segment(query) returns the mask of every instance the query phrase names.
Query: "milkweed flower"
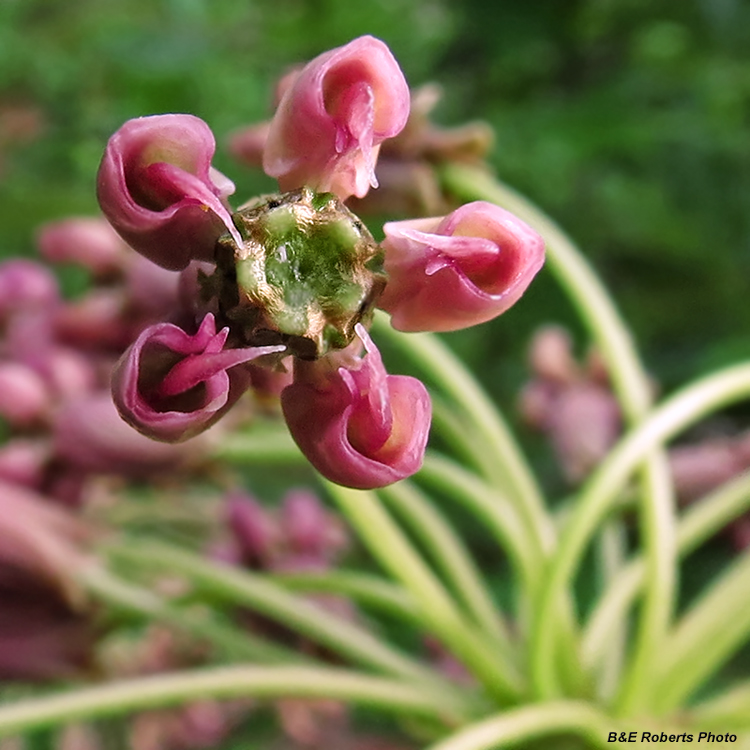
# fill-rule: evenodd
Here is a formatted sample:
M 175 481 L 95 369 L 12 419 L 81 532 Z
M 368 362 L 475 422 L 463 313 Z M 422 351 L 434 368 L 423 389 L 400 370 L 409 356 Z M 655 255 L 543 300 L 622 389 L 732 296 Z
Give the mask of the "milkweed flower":
M 378 351 L 362 324 L 357 326 L 358 342 L 354 341 L 353 348 L 364 347 L 364 356 L 354 355 L 351 348 L 317 361 L 295 363 L 295 381 L 281 393 L 282 410 L 293 438 L 310 462 L 326 477 L 337 483 L 359 489 L 367 489 L 384 486 L 415 473 L 421 466 L 428 436 L 431 416 L 431 402 L 426 389 L 420 381 L 412 377 L 387 374 Z
M 211 260 L 217 238 L 227 231 L 238 243 L 240 239 L 224 200 L 234 191 L 234 184 L 211 167 L 216 142 L 208 125 L 197 117 L 183 114 L 165 114 L 129 120 L 109 140 L 99 171 L 97 183 L 98 199 L 103 212 L 117 232 L 136 250 L 157 264 L 171 270 L 182 270 L 192 259 Z
M 386 240 L 379 244 L 345 201 L 362 197 L 376 184 L 375 167 L 381 144 L 404 130 L 410 112 L 410 92 L 398 64 L 384 42 L 365 35 L 288 73 L 278 86 L 276 114 L 269 123 L 233 135 L 231 147 L 247 161 L 261 160 L 265 172 L 279 181 L 280 192 L 250 200 L 231 213 L 226 199 L 233 187 L 209 168 L 215 143 L 206 123 L 187 115 L 164 115 L 127 122 L 109 142 L 99 174 L 99 200 L 114 228 L 144 256 L 167 269 L 181 270 L 175 313 L 202 322 L 194 335 L 166 321 L 145 329 L 116 366 L 113 381 L 115 403 L 125 420 L 149 437 L 168 442 L 187 440 L 213 424 L 250 387 L 280 398 L 282 411 L 294 440 L 313 465 L 328 479 L 355 488 L 377 488 L 411 475 L 421 467 L 429 431 L 432 405 L 424 385 L 413 378 L 389 374 L 367 332 L 376 306 L 389 312 L 396 329 L 451 331 L 486 321 L 505 311 L 519 298 L 543 263 L 542 238 L 513 215 L 489 203 L 475 202 L 444 217 L 386 224 Z M 404 142 L 421 155 L 476 152 L 476 133 L 440 133 L 418 116 Z
M 145 329 L 121 358 L 113 373 L 113 397 L 121 416 L 131 425 L 149 437 L 167 442 L 178 442 L 190 438 L 208 428 L 233 405 L 249 385 L 249 375 L 238 366 L 267 354 L 283 351 L 283 346 L 252 347 L 225 349 L 229 328 L 224 328 L 217 332 L 213 314 L 207 314 L 195 334 L 191 335 L 172 323 L 156 324 Z
M 267 174 L 278 179 L 281 189 L 285 191 L 307 186 L 321 192 L 332 192 L 343 200 L 352 195 L 363 197 L 371 187 L 377 187 L 374 168 L 380 144 L 400 132 L 408 118 L 410 97 L 408 86 L 396 60 L 383 42 L 370 36 L 363 36 L 342 47 L 324 53 L 307 64 L 291 82 L 287 78 L 287 85 L 269 129 L 263 156 L 263 167 Z
M 463 206 L 443 218 L 430 218 L 388 223 L 384 226 L 385 268 L 389 282 L 377 305 L 391 314 L 392 326 L 401 331 L 453 331 L 488 321 L 504 312 L 518 300 L 544 262 L 544 242 L 536 232 L 508 211 L 488 202 L 476 201 Z

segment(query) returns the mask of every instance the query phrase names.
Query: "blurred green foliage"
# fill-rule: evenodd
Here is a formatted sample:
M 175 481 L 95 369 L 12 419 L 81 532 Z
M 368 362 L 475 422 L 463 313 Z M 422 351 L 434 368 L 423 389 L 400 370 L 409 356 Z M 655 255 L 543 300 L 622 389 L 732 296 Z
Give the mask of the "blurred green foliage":
M 709 367 L 736 359 L 745 353 L 750 316 L 747 294 L 750 261 L 750 4 L 745 0 L 537 0 L 531 4 L 504 0 L 374 0 L 366 3 L 332 0 L 81 0 L 0 0 L 0 121 L 31 111 L 31 120 L 9 135 L 0 129 L 0 252 L 5 255 L 33 252 L 33 228 L 40 222 L 73 213 L 95 212 L 93 179 L 106 138 L 127 118 L 165 111 L 191 112 L 209 121 L 219 140 L 218 166 L 236 181 L 241 200 L 271 185 L 270 180 L 229 162 L 221 142 L 232 129 L 268 116 L 273 81 L 286 67 L 368 32 L 389 43 L 411 82 L 440 81 L 446 94 L 436 116 L 449 125 L 476 118 L 489 120 L 498 132 L 493 161 L 501 176 L 541 204 L 578 240 L 612 289 L 655 372 L 669 387 Z M 520 305 L 500 320 L 449 338 L 498 394 L 512 393 L 524 373 L 518 353 L 534 326 L 546 319 L 573 323 L 573 314 L 548 275 L 543 273 Z

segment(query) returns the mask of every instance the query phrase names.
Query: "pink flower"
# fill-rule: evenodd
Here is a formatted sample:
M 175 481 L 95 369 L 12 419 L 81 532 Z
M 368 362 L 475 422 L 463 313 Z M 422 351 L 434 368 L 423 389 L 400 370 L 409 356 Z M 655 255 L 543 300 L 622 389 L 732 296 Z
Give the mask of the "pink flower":
M 225 198 L 235 190 L 233 184 L 210 166 L 215 148 L 214 137 L 206 123 L 191 115 L 167 114 L 134 119 L 127 122 L 110 138 L 98 174 L 98 199 L 103 212 L 120 235 L 136 250 L 157 264 L 171 270 L 181 270 L 193 259 L 212 260 L 216 239 L 228 231 L 239 245 L 241 240 L 225 204 Z
M 363 197 L 371 186 L 377 186 L 374 170 L 380 143 L 402 131 L 408 117 L 410 97 L 408 86 L 396 61 L 384 43 L 370 36 L 363 36 L 342 47 L 324 53 L 310 62 L 288 85 L 271 124 L 263 157 L 265 173 L 278 179 L 282 191 L 289 191 L 306 185 L 317 191 L 332 192 L 343 200 L 352 195 Z
M 478 201 L 464 205 L 444 218 L 433 218 L 387 223 L 384 228 L 385 269 L 390 279 L 378 305 L 391 314 L 393 327 L 403 331 L 446 331 L 457 330 L 487 321 L 504 312 L 518 300 L 544 262 L 544 242 L 536 232 L 509 212 L 491 203 Z
M 191 335 L 171 323 L 161 323 L 146 328 L 120 359 L 113 374 L 113 399 L 123 419 L 148 437 L 166 442 L 180 442 L 196 435 L 209 427 L 233 405 L 249 385 L 249 374 L 240 365 L 264 355 L 282 351 L 284 346 L 224 349 L 229 331 L 226 327 L 217 333 L 213 315 L 207 314 L 195 335 Z
M 367 489 L 388 485 L 416 472 L 421 466 L 428 436 L 431 416 L 431 403 L 426 389 L 421 382 L 411 377 L 387 375 L 380 355 L 363 326 L 359 323 L 355 329 L 367 353 L 361 358 L 356 358 L 350 348 L 313 362 L 295 361 L 295 381 L 283 391 L 281 396 L 283 412 L 293 438 L 313 466 L 331 481 L 358 489 Z

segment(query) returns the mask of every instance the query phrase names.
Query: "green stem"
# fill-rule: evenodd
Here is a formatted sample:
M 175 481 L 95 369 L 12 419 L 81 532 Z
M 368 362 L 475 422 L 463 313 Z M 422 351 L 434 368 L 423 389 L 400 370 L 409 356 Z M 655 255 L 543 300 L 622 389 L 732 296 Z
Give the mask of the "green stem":
M 487 450 L 482 441 L 477 439 L 476 432 L 470 421 L 462 410 L 457 409 L 455 405 L 444 400 L 435 394 L 431 392 L 432 408 L 432 429 L 442 437 L 458 460 L 466 466 L 471 467 L 482 475 L 483 479 L 493 485 L 497 484 L 497 458 Z
M 332 570 L 328 571 L 268 573 L 269 580 L 277 582 L 285 588 L 295 591 L 332 593 L 352 599 L 358 604 L 379 609 L 413 624 L 421 624 L 418 611 L 411 596 L 402 588 L 373 575 L 343 570 Z
M 599 697 L 607 701 L 611 700 L 616 693 L 622 671 L 628 633 L 627 620 L 623 617 L 617 621 L 609 635 L 608 647 L 603 655 L 603 667 L 601 671 L 601 678 L 598 682 Z M 607 590 L 614 585 L 624 567 L 623 562 L 626 551 L 626 534 L 621 522 L 609 521 L 604 527 L 599 539 L 600 545 L 601 563 L 599 567 L 603 576 L 602 589 Z M 583 664 L 583 653 L 581 649 L 581 661 Z
M 536 228 L 545 240 L 549 266 L 576 306 L 603 357 L 626 419 L 634 426 L 647 414 L 651 404 L 651 389 L 648 376 L 640 361 L 631 336 L 606 290 L 574 244 L 555 222 L 525 198 L 484 171 L 450 164 L 445 168 L 443 176 L 448 189 L 468 198 L 490 200 L 509 209 Z M 674 605 L 676 588 L 674 498 L 666 456 L 658 451 L 643 463 L 643 492 L 639 515 L 641 530 L 649 573 L 649 581 L 645 599 L 640 615 L 637 639 L 622 697 L 624 707 L 635 710 L 649 700 L 645 687 L 648 680 L 649 666 L 664 640 Z M 557 694 L 550 684 L 536 686 L 549 698 Z
M 382 489 L 381 493 L 392 507 L 400 514 L 430 551 L 435 564 L 439 565 L 445 576 L 451 583 L 455 595 L 461 598 L 476 624 L 496 641 L 507 657 L 511 650 L 509 633 L 502 614 L 491 597 L 477 568 L 462 541 L 430 500 L 410 482 L 404 481 Z
M 429 451 L 418 478 L 431 484 L 472 511 L 494 534 L 502 548 L 508 556 L 521 583 L 516 592 L 517 600 L 517 618 L 522 631 L 531 618 L 531 604 L 539 593 L 541 560 L 529 543 L 515 508 L 499 492 L 488 487 L 477 477 L 451 461 Z M 573 676 L 569 683 L 577 688 L 581 685 L 575 675 L 581 676 L 578 664 L 574 663 L 577 650 L 571 603 L 567 596 L 560 599 L 555 617 L 562 657 L 561 663 L 567 676 Z
M 477 429 L 477 443 L 485 450 L 500 473 L 498 478 L 499 486 L 507 488 L 527 529 L 532 543 L 541 550 L 550 550 L 554 542 L 554 529 L 544 507 L 544 501 L 533 474 L 498 409 L 463 364 L 437 336 L 428 333 L 404 334 L 394 330 L 385 314 L 378 311 L 374 320 L 374 327 L 378 335 L 388 339 L 423 369 L 425 373 L 463 408 Z
M 678 706 L 687 698 L 741 646 L 750 639 L 750 607 L 748 603 L 748 581 L 750 577 L 750 550 L 733 564 L 684 615 L 675 628 L 657 671 L 661 676 L 658 682 L 656 709 L 666 713 Z
M 444 588 L 385 510 L 373 492 L 354 490 L 327 482 L 329 493 L 372 553 L 384 568 L 408 589 L 420 609 L 424 623 L 467 667 L 482 683 L 489 694 L 502 703 L 517 700 L 521 689 L 517 676 L 496 659 L 495 649 L 476 631 L 462 617 Z
M 578 501 L 564 530 L 556 553 L 550 562 L 550 574 L 545 583 L 537 610 L 537 619 L 532 634 L 532 671 L 535 683 L 543 694 L 557 693 L 556 676 L 551 668 L 553 653 L 555 627 L 552 618 L 556 602 L 566 589 L 567 582 L 571 579 L 596 528 L 611 508 L 619 492 L 636 466 L 659 446 L 707 414 L 750 394 L 750 364 L 743 364 L 717 372 L 683 389 L 654 410 L 649 418 L 623 438 L 594 472 L 579 495 Z
M 220 649 L 231 659 L 252 660 L 263 664 L 278 663 L 311 662 L 310 657 L 275 644 L 248 631 L 241 631 L 224 624 L 204 613 L 197 615 L 184 608 L 173 606 L 149 590 L 131 584 L 120 579 L 102 567 L 92 564 L 81 569 L 79 580 L 88 592 L 110 605 L 122 610 L 166 623 L 197 638 L 203 639 Z
M 496 490 L 489 487 L 475 475 L 449 459 L 429 450 L 418 478 L 430 484 L 467 508 L 485 524 L 509 558 L 522 584 L 520 588 L 532 595 L 538 585 L 540 569 L 539 559 L 535 557 L 534 550 L 528 539 L 528 535 L 514 506 Z
M 245 465 L 256 464 L 266 465 L 285 464 L 307 464 L 306 460 L 292 439 L 286 426 L 281 420 L 275 421 L 266 420 L 258 425 L 254 425 L 248 430 L 224 435 L 211 450 L 211 457 L 219 461 Z
M 587 669 L 593 669 L 609 651 L 613 633 L 626 619 L 628 609 L 632 604 L 646 579 L 646 568 L 642 559 L 637 558 L 628 563 L 610 583 L 606 592 L 590 616 L 583 634 L 581 652 L 584 665 Z M 750 509 L 750 474 L 739 477 L 691 505 L 679 521 L 677 532 L 678 552 L 680 559 L 688 555 L 727 524 Z
M 711 699 L 692 708 L 689 713 L 691 725 L 716 732 L 716 727 L 721 727 L 722 731 L 741 731 L 750 732 L 750 682 L 744 681 Z
M 506 747 L 514 747 L 533 739 L 566 733 L 570 733 L 586 740 L 592 747 L 623 749 L 626 745 L 615 740 L 610 742 L 608 738 L 610 732 L 616 729 L 611 721 L 588 704 L 570 701 L 560 701 L 517 708 L 472 724 L 453 735 L 431 746 L 428 750 L 499 750 Z
M 513 212 L 536 228 L 545 239 L 549 266 L 578 309 L 607 365 L 610 377 L 626 418 L 633 426 L 648 413 L 651 402 L 650 382 L 637 354 L 631 335 L 621 319 L 608 293 L 576 247 L 559 226 L 529 201 L 482 170 L 458 165 L 447 165 L 442 172 L 447 189 L 466 198 L 493 201 Z M 676 584 L 674 500 L 666 457 L 658 451 L 644 462 L 642 501 L 639 516 L 649 575 L 649 582 L 644 604 L 641 611 L 636 645 L 623 695 L 623 704 L 633 710 L 649 700 L 645 687 L 649 676 L 649 666 L 664 639 L 674 605 Z M 548 698 L 559 693 L 554 684 L 536 685 Z
M 383 643 L 367 631 L 328 612 L 311 602 L 289 593 L 263 576 L 214 563 L 194 554 L 163 544 L 143 544 L 128 542 L 108 550 L 113 557 L 152 570 L 167 571 L 187 577 L 193 585 L 214 596 L 245 606 L 290 628 L 356 663 L 396 676 L 421 682 L 440 681 L 436 673 Z
M 427 686 L 405 684 L 396 680 L 369 676 L 346 670 L 333 668 L 288 666 L 260 667 L 235 666 L 155 675 L 86 688 L 0 707 L 0 736 L 9 736 L 37 728 L 175 705 L 194 700 L 240 698 L 274 699 L 291 697 L 335 699 L 372 706 L 395 713 L 417 714 L 455 723 L 463 714 L 464 706 L 445 699 L 444 694 L 432 692 Z

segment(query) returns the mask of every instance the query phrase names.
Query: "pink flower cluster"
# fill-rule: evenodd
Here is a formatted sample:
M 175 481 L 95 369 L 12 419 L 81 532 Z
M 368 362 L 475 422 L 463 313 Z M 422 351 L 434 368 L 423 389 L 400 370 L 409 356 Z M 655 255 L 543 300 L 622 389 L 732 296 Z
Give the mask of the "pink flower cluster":
M 94 498 L 129 479 L 139 480 L 199 467 L 200 440 L 184 446 L 156 443 L 131 429 L 116 413 L 109 386 L 113 365 L 139 332 L 169 314 L 179 305 L 178 274 L 162 269 L 133 252 L 103 219 L 73 218 L 41 226 L 36 241 L 43 259 L 55 264 L 76 265 L 92 279 L 88 291 L 72 300 L 65 298 L 51 269 L 35 261 L 13 258 L 0 263 L 0 420 L 5 434 L 0 446 L 0 681 L 49 679 L 76 676 L 92 668 L 93 649 L 98 633 L 91 608 L 75 580 L 86 559 L 83 549 L 93 538 L 89 524 L 75 512 Z
M 185 440 L 213 424 L 253 382 L 250 373 L 259 366 L 284 372 L 286 333 L 264 338 L 257 330 L 263 312 L 246 305 L 241 314 L 255 321 L 252 338 L 243 332 L 238 314 L 226 315 L 226 301 L 211 299 L 210 282 L 225 273 L 216 256 L 230 247 L 243 270 L 251 260 L 248 243 L 264 243 L 249 231 L 227 202 L 234 186 L 211 166 L 216 144 L 207 124 L 191 115 L 169 114 L 130 120 L 109 140 L 98 176 L 98 195 L 102 210 L 115 229 L 136 251 L 166 269 L 183 270 L 183 291 L 191 294 L 195 319 L 187 324 L 161 323 L 144 330 L 119 363 L 114 380 L 114 399 L 123 418 L 147 436 L 170 442 Z M 366 329 L 374 305 L 391 313 L 393 325 L 403 331 L 451 331 L 487 321 L 508 309 L 521 295 L 544 261 L 542 238 L 512 214 L 492 204 L 475 201 L 444 217 L 387 223 L 381 255 L 387 282 L 370 284 L 359 320 L 343 327 L 349 338 L 316 358 L 294 357 L 293 380 L 281 393 L 283 412 L 293 437 L 313 465 L 329 479 L 358 489 L 382 486 L 414 473 L 421 466 L 432 412 L 425 387 L 413 377 L 388 375 Z M 410 90 L 394 57 L 383 42 L 367 36 L 323 54 L 281 80 L 274 119 L 252 132 L 261 145 L 264 171 L 277 179 L 284 198 L 302 188 L 335 196 L 342 203 L 352 197 L 362 198 L 376 183 L 376 162 L 381 143 L 402 131 L 409 116 Z M 276 268 L 286 262 L 286 245 L 274 246 Z M 270 305 L 279 301 L 269 293 Z

